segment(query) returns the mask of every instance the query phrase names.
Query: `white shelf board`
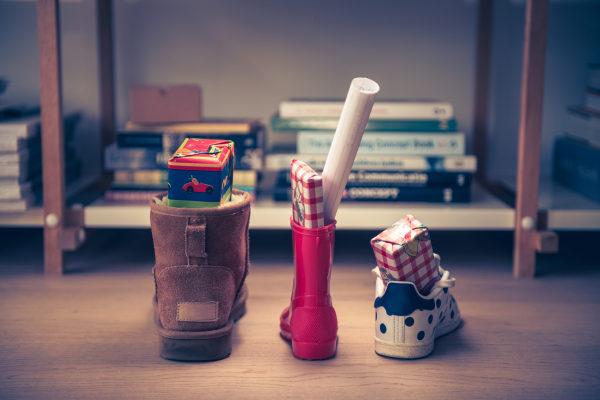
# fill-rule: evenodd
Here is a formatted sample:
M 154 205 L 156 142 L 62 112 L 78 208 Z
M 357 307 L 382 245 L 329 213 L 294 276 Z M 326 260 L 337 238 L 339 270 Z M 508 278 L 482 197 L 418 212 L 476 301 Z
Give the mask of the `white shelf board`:
M 22 213 L 0 213 L 0 227 L 43 227 L 43 207 L 39 206 L 35 206 L 28 209 L 28 210 Z
M 514 226 L 515 211 L 503 203 L 480 186 L 474 182 L 472 203 L 441 204 L 427 203 L 343 203 L 338 212 L 337 229 L 385 229 L 407 214 L 412 214 L 431 229 L 446 230 L 512 230 Z M 99 199 L 85 208 L 85 223 L 87 227 L 98 228 L 146 228 L 150 226 L 149 216 L 150 210 L 148 205 L 136 204 L 112 203 Z M 250 229 L 290 229 L 289 220 L 291 213 L 291 203 L 261 200 L 251 206 Z
M 600 230 L 600 203 L 554 181 L 549 177 L 541 177 L 540 180 L 538 204 L 540 209 L 548 211 L 548 228 L 559 230 Z M 501 178 L 503 184 L 514 191 L 516 188 L 516 178 Z
M 108 202 L 101 198 L 84 208 L 84 218 L 86 227 L 97 228 L 150 228 L 150 206 L 146 204 L 138 204 L 140 203 L 131 204 L 115 202 Z
M 22 213 L 0 213 L 0 227 L 42 227 L 44 214 L 42 205 L 37 204 Z M 81 190 L 97 181 L 99 174 L 86 174 L 67 186 L 65 193 L 66 199 L 76 194 Z

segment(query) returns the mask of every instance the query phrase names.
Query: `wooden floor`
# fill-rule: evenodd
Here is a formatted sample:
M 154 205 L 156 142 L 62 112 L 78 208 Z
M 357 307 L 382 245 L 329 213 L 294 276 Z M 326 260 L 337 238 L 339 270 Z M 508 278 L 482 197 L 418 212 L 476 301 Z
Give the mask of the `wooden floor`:
M 278 317 L 289 298 L 293 276 L 288 232 L 273 234 L 258 232 L 252 234 L 252 269 L 247 281 L 249 288 L 248 313 L 235 325 L 233 354 L 225 360 L 203 363 L 166 361 L 157 355 L 157 336 L 152 322 L 151 297 L 155 286 L 150 273 L 153 257 L 149 231 L 102 231 L 93 236 L 84 248 L 68 257 L 69 273 L 62 277 L 44 277 L 41 273 L 41 233 L 37 230 L 0 230 L 0 398 L 48 399 L 119 398 L 165 399 L 192 398 L 370 398 L 378 400 L 414 398 L 599 398 L 600 392 L 600 264 L 590 251 L 582 255 L 575 250 L 587 239 L 598 244 L 598 235 L 561 235 L 563 250 L 559 255 L 539 257 L 539 276 L 534 280 L 513 280 L 511 273 L 511 235 L 501 234 L 432 232 L 434 250 L 442 255 L 442 264 L 458 280 L 454 295 L 462 310 L 463 322 L 457 331 L 436 340 L 434 353 L 421 360 L 400 360 L 381 357 L 374 353 L 374 283 L 370 273 L 374 261 L 368 241 L 373 232 L 337 232 L 335 267 L 332 279 L 332 294 L 339 321 L 339 342 L 336 358 L 311 363 L 293 358 L 290 345 L 279 336 Z

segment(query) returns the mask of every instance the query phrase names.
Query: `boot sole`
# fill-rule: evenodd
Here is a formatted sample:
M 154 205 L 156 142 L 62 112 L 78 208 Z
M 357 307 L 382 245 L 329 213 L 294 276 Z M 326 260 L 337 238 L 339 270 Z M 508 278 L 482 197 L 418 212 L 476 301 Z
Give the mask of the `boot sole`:
M 461 321 L 460 314 L 450 324 L 446 324 L 437 328 L 433 339 L 428 343 L 420 343 L 416 344 L 404 343 L 393 343 L 381 340 L 375 337 L 375 352 L 380 355 L 394 358 L 415 359 L 425 357 L 433 352 L 435 339 L 453 331 L 458 327 Z
M 164 359 L 187 361 L 207 361 L 223 359 L 229 356 L 232 351 L 232 334 L 234 322 L 241 318 L 246 312 L 247 289 L 244 285 L 234 304 L 226 327 L 211 331 L 185 332 L 167 330 L 163 327 L 158 314 L 158 306 L 155 295 L 153 298 L 154 318 L 158 331 L 158 338 L 159 353 Z M 174 335 L 180 336 L 185 335 L 189 338 L 174 338 L 161 335 L 161 332 L 166 333 L 173 332 Z

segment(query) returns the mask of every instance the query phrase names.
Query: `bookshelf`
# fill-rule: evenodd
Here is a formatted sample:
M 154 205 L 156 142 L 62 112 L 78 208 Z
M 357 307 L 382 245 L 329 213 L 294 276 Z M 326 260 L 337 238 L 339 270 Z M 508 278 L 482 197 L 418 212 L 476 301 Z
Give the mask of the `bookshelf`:
M 337 214 L 338 229 L 349 229 L 383 230 L 408 213 L 413 213 L 433 223 L 428 225 L 430 229 L 487 230 L 512 230 L 514 226 L 514 210 L 496 198 L 481 186 L 475 183 L 472 203 L 440 205 L 428 203 L 343 203 Z M 84 208 L 85 216 L 85 226 L 92 228 L 150 228 L 149 206 L 144 204 L 123 204 L 107 203 L 101 198 Z M 250 229 L 288 229 L 292 206 L 287 202 L 275 202 L 269 199 L 260 199 L 251 206 Z
M 515 230 L 514 257 L 514 276 L 519 277 L 534 277 L 536 251 L 544 251 L 535 222 L 538 216 L 538 186 L 541 185 L 540 204 L 546 201 L 546 184 L 539 181 L 541 121 L 548 0 L 528 0 L 525 22 L 525 39 L 522 84 L 522 96 L 518 174 L 516 181 L 516 207 L 511 207 L 499 200 L 487 190 L 485 171 L 487 146 L 486 142 L 488 113 L 491 35 L 493 0 L 481 0 L 478 13 L 474 109 L 474 154 L 478 157 L 480 168 L 476 178 L 484 185 L 474 184 L 472 203 L 444 205 L 409 203 L 385 204 L 377 203 L 345 204 L 341 207 L 338 218 L 340 229 L 383 229 L 395 221 L 397 216 L 410 211 L 429 221 L 430 229 L 511 230 Z M 149 206 L 110 204 L 98 199 L 77 211 L 65 207 L 64 177 L 62 160 L 53 160 L 53 149 L 61 148 L 64 141 L 60 117 L 61 83 L 59 33 L 58 0 L 37 0 L 38 14 L 38 34 L 40 38 L 40 78 L 42 90 L 42 123 L 46 138 L 43 143 L 44 183 L 44 207 L 35 207 L 21 215 L 0 215 L 0 226 L 45 226 L 45 270 L 47 274 L 61 274 L 63 270 L 65 242 L 72 243 L 78 228 L 149 228 Z M 102 145 L 113 143 L 115 136 L 114 89 L 112 23 L 112 2 L 108 0 L 97 0 L 99 71 L 102 137 Z M 549 191 L 549 229 L 592 229 L 598 226 L 598 204 L 577 203 L 583 208 L 576 210 L 563 208 L 551 209 L 555 205 L 576 203 L 571 200 L 574 194 L 554 188 Z M 250 225 L 254 229 L 288 229 L 291 205 L 262 199 L 253 206 Z M 58 223 L 52 226 L 42 225 L 49 213 L 58 216 Z M 535 223 L 524 227 L 522 221 L 530 217 Z M 110 174 L 105 174 L 100 181 L 105 183 L 111 179 Z
M 551 176 L 540 177 L 539 185 L 538 209 L 547 214 L 547 228 L 555 230 L 575 230 L 579 231 L 590 230 L 598 230 L 600 226 L 600 203 L 584 196 L 552 180 Z M 511 192 L 516 192 L 516 180 L 513 178 L 501 178 L 501 184 Z

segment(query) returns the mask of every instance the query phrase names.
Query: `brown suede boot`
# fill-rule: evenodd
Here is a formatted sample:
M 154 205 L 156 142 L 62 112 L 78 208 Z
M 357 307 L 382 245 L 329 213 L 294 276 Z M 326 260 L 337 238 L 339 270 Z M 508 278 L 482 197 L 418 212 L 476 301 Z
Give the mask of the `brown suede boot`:
M 250 197 L 248 193 L 233 189 L 232 201 L 220 207 L 199 209 L 178 208 L 157 204 L 157 199 L 151 199 L 151 227 L 155 250 L 156 264 L 153 270 L 156 288 L 156 292 L 153 299 L 155 319 L 159 337 L 159 352 L 163 358 L 179 360 L 215 360 L 230 356 L 232 349 L 232 333 L 234 321 L 244 315 L 247 292 L 244 282 L 249 266 L 249 253 L 248 230 L 250 211 Z

